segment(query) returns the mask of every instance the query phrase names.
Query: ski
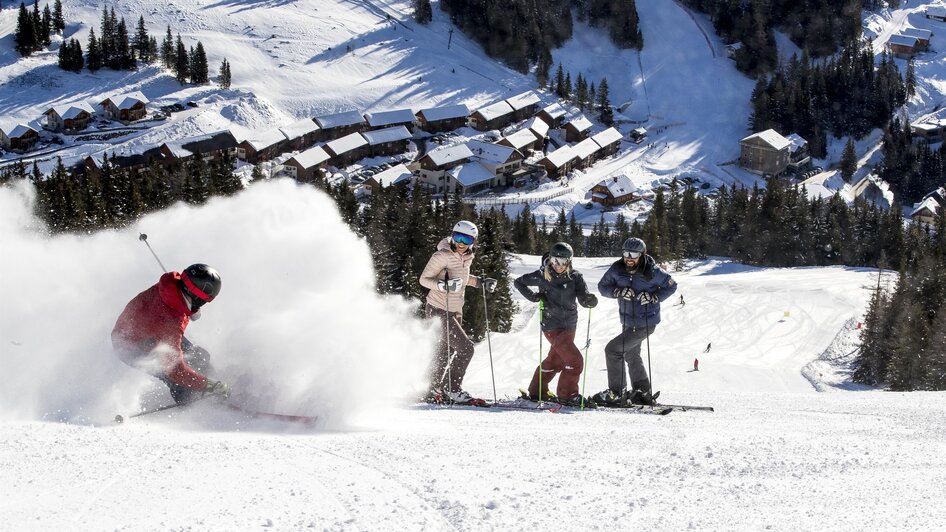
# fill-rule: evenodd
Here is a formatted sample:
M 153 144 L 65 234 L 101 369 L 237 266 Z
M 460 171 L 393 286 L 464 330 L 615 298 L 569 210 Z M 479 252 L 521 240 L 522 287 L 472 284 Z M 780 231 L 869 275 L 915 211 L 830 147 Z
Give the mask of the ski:
M 248 409 L 234 404 L 226 403 L 225 405 L 229 410 L 239 412 L 256 419 L 261 419 L 281 421 L 295 423 L 300 423 L 306 425 L 313 425 L 318 421 L 318 417 L 314 416 L 283 414 L 264 412 Z
M 500 402 L 492 404 L 492 408 L 507 409 L 528 410 L 553 412 L 559 412 L 563 408 L 561 404 L 550 401 L 537 402 L 527 399 L 518 398 L 510 400 L 501 400 Z
M 598 405 L 597 410 L 622 410 L 631 411 L 638 414 L 655 415 L 665 416 L 674 410 L 674 407 L 667 405 L 659 405 L 653 406 L 629 404 L 627 405 Z
M 668 407 L 676 410 L 683 411 L 698 411 L 715 412 L 714 407 L 710 406 L 681 405 L 659 404 L 655 406 L 658 408 Z

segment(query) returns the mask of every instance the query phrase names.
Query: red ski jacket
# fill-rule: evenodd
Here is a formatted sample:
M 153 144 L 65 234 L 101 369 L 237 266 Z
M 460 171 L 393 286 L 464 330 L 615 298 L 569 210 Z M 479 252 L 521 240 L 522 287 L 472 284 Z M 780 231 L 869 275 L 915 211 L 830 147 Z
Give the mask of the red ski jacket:
M 181 276 L 179 272 L 164 273 L 157 283 L 139 294 L 128 303 L 116 323 L 111 335 L 113 345 L 124 361 L 132 365 L 147 365 L 146 358 L 158 355 L 159 368 L 155 368 L 173 382 L 190 389 L 203 390 L 207 385 L 207 379 L 186 364 L 181 347 L 181 341 L 192 314 L 178 287 Z

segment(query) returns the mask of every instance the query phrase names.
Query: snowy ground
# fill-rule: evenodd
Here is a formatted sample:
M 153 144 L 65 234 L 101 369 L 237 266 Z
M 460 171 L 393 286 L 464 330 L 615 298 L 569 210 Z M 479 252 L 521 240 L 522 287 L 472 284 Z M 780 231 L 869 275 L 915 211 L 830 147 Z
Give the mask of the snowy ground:
M 12 530 L 159 529 L 490 530 L 524 529 L 789 530 L 939 529 L 946 515 L 936 490 L 946 475 L 946 409 L 942 393 L 855 392 L 825 361 L 850 348 L 851 323 L 860 319 L 876 272 L 842 268 L 754 269 L 715 259 L 694 263 L 674 274 L 687 305 L 664 307 L 664 320 L 649 342 L 655 384 L 668 402 L 714 405 L 716 413 L 674 412 L 664 418 L 619 412 L 530 412 L 409 406 L 403 398 L 414 392 L 436 331 L 410 317 L 408 304 L 372 293 L 367 248 L 343 229 L 328 199 L 311 189 L 281 181 L 256 185 L 235 198 L 215 200 L 201 209 L 178 207 L 147 217 L 130 229 L 87 236 L 44 237 L 26 211 L 22 193 L 0 189 L 0 240 L 10 253 L 0 265 L 0 355 L 10 370 L 0 394 L 0 457 L 3 527 Z M 125 301 L 156 279 L 159 269 L 136 236 L 144 232 L 171 268 L 204 259 L 222 271 L 225 289 L 187 334 L 211 350 L 222 377 L 235 384 L 234 400 L 284 412 L 320 416 L 317 428 L 252 420 L 202 404 L 189 411 L 134 419 L 119 427 L 109 422 L 115 413 L 169 400 L 158 383 L 118 363 L 108 349 L 108 332 Z M 527 383 L 538 354 L 536 309 L 522 300 L 513 333 L 491 335 L 492 356 L 499 395 L 508 395 Z M 602 345 L 620 329 L 614 302 L 606 299 L 592 314 L 587 392 L 604 387 Z M 465 384 L 478 396 L 493 396 L 486 343 L 479 344 Z M 595 284 L 611 259 L 581 259 L 576 265 Z M 522 256 L 513 263 L 514 276 L 536 267 L 536 257 Z M 580 314 L 579 332 L 587 330 L 587 313 Z M 202 239 L 175 239 L 175 235 L 197 233 Z M 700 372 L 689 371 L 698 355 Z

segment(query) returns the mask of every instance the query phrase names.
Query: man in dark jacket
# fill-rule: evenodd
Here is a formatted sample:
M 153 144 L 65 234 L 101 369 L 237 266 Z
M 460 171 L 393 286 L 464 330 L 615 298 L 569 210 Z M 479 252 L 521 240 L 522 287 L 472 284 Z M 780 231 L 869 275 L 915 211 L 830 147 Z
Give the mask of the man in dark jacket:
M 549 354 L 536 370 L 529 386 L 529 396 L 535 400 L 549 399 L 549 381 L 560 372 L 557 388 L 558 399 L 566 404 L 583 405 L 578 384 L 583 367 L 583 359 L 580 351 L 574 342 L 577 325 L 577 303 L 589 308 L 597 305 L 597 298 L 589 292 L 581 273 L 572 268 L 573 251 L 569 244 L 559 241 L 542 259 L 542 267 L 537 271 L 521 276 L 514 281 L 514 285 L 524 297 L 533 302 L 543 301 L 541 330 L 551 344 Z M 535 292 L 529 287 L 537 287 Z
M 622 247 L 622 258 L 611 265 L 598 284 L 599 293 L 605 297 L 618 299 L 623 331 L 608 343 L 605 350 L 608 378 L 608 389 L 593 396 L 598 404 L 612 404 L 624 400 L 637 404 L 652 405 L 656 403 L 649 378 L 640 354 L 642 342 L 652 334 L 660 320 L 660 303 L 670 297 L 677 290 L 677 285 L 670 275 L 658 267 L 652 257 L 646 254 L 646 245 L 640 238 L 627 238 Z M 626 390 L 626 377 L 624 363 L 630 374 L 632 390 Z
M 203 366 L 200 370 L 206 371 L 209 364 L 209 354 L 182 336 L 190 321 L 199 317 L 199 309 L 218 295 L 221 285 L 220 275 L 206 264 L 193 264 L 182 272 L 170 272 L 163 274 L 157 283 L 139 294 L 128 303 L 116 323 L 111 335 L 114 349 L 124 363 L 153 375 L 167 385 L 175 403 L 185 403 L 194 399 L 196 394 L 211 394 L 225 397 L 229 396 L 229 387 L 224 383 L 208 379 L 191 365 Z

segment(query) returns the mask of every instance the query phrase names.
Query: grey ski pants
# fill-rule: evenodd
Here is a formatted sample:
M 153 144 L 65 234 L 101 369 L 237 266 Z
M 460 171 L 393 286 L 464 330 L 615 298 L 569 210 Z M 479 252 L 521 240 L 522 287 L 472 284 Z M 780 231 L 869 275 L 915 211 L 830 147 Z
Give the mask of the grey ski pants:
M 648 327 L 627 328 L 620 334 L 607 343 L 605 350 L 608 379 L 608 388 L 616 394 L 620 394 L 627 389 L 627 382 L 624 367 L 626 363 L 632 385 L 636 388 L 650 388 L 649 379 L 641 357 L 641 344 L 648 336 L 654 332 L 656 325 Z
M 441 336 L 436 354 L 428 371 L 431 389 L 454 392 L 461 390 L 464 376 L 474 354 L 474 345 L 462 328 L 462 314 L 455 312 L 451 312 L 449 321 L 445 311 L 427 304 L 424 308 L 427 318 L 435 318 L 441 321 L 445 334 L 449 329 L 451 353 L 448 353 L 445 338 Z

